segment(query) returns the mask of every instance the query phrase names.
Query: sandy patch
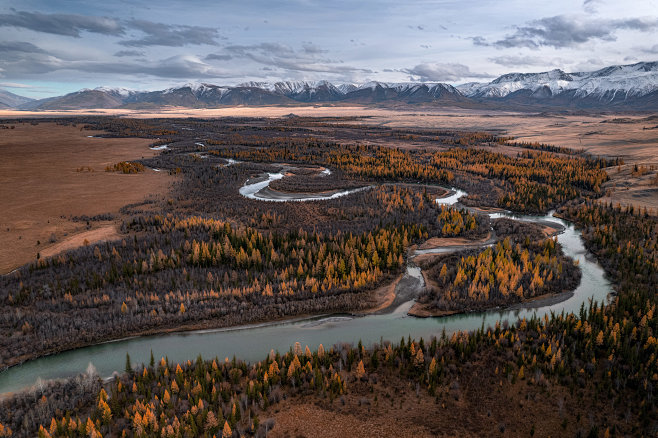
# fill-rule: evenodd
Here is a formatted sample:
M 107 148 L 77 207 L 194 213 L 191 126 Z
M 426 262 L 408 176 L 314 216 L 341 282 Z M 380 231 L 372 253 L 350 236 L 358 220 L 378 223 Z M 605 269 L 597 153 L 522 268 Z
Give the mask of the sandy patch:
M 547 225 L 542 228 L 542 231 L 546 237 L 554 236 L 555 235 L 559 232 L 562 231 L 558 229 Z
M 45 248 L 40 253 L 42 257 L 51 257 L 60 253 L 74 249 L 87 244 L 91 244 L 118 239 L 120 236 L 115 224 L 111 223 L 112 224 L 101 225 L 99 228 L 81 232 L 69 236 L 60 242 Z
M 442 247 L 467 246 L 480 245 L 485 244 L 491 237 L 491 233 L 488 233 L 486 237 L 477 240 L 473 240 L 461 237 L 442 238 L 434 237 L 430 238 L 422 244 L 420 245 L 418 249 L 423 250 L 432 249 Z
M 431 309 L 425 304 L 420 303 L 416 302 L 409 310 L 407 314 L 411 316 L 422 318 L 448 316 L 456 314 L 461 312 L 455 311 L 443 310 Z
M 433 253 L 430 253 L 426 254 L 421 254 L 415 255 L 413 261 L 417 264 L 422 265 L 426 263 L 427 262 L 429 262 L 435 258 L 438 257 L 445 255 L 446 254 Z
M 377 305 L 374 307 L 358 313 L 367 314 L 375 313 L 385 309 L 392 305 L 396 297 L 395 291 L 398 284 L 404 275 L 405 274 L 401 274 L 391 283 L 387 285 L 382 286 L 372 292 L 371 295 L 374 299 Z

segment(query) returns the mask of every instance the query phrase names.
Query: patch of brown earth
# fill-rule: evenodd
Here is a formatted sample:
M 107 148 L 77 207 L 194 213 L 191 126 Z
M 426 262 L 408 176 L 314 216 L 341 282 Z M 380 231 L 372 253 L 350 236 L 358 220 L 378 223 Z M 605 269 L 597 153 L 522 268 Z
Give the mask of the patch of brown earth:
M 658 165 L 652 164 L 639 165 L 640 172 L 635 171 L 634 165 L 627 164 L 622 166 L 607 168 L 610 180 L 603 185 L 602 188 L 606 194 L 601 200 L 601 202 L 611 202 L 615 205 L 619 204 L 624 207 L 631 205 L 637 207 L 651 209 L 654 213 L 658 213 Z
M 96 243 L 118 239 L 120 236 L 115 223 L 105 223 L 104 225 L 100 225 L 99 228 L 81 232 L 67 237 L 63 240 L 41 251 L 41 257 L 51 257 L 60 253 L 74 249 L 84 245 L 94 244 Z
M 15 123 L 15 129 L 2 130 L 0 141 L 0 239 L 3 243 L 0 247 L 0 273 L 5 273 L 36 259 L 37 253 L 54 254 L 59 248 L 72 249 L 76 243 L 81 244 L 85 238 L 73 237 L 78 234 L 93 232 L 87 238 L 104 240 L 113 237 L 106 223 L 71 221 L 73 216 L 92 216 L 109 213 L 116 216 L 123 205 L 142 201 L 150 195 L 161 197 L 168 191 L 173 178 L 165 172 L 155 172 L 149 169 L 142 173 L 129 175 L 104 171 L 105 167 L 121 161 L 151 157 L 159 152 L 148 149 L 151 140 L 130 138 L 108 139 L 87 137 L 100 132 L 82 131 L 80 126 L 62 126 L 52 123 L 33 125 L 26 123 Z
M 408 310 L 407 314 L 411 316 L 422 318 L 447 316 L 454 315 L 461 312 L 450 310 L 439 310 L 430 308 L 427 304 L 417 302 Z
M 385 309 L 392 305 L 396 297 L 395 289 L 402 278 L 404 274 L 401 274 L 391 283 L 380 287 L 372 292 L 371 291 L 371 296 L 376 303 L 377 303 L 375 307 L 360 312 L 360 313 L 367 314 L 375 313 Z
M 438 248 L 443 247 L 462 246 L 466 245 L 467 246 L 482 244 L 491 238 L 491 233 L 488 233 L 487 236 L 481 239 L 473 240 L 461 237 L 442 238 L 434 237 L 430 238 L 418 247 L 420 250 L 424 250 Z
M 314 437 L 339 438 L 350 437 L 359 438 L 399 436 L 401 424 L 391 421 L 378 421 L 374 419 L 360 416 L 347 412 L 337 412 L 329 410 L 310 404 L 304 404 L 298 405 L 290 403 L 284 403 L 279 414 L 275 416 L 275 425 L 268 437 L 275 438 L 293 437 L 298 438 L 305 437 L 310 438 Z M 404 436 L 429 437 L 435 436 L 425 428 L 406 423 L 404 429 Z
M 333 400 L 313 394 L 293 396 L 273 406 L 261 416 L 261 423 L 270 417 L 274 423 L 268 433 L 268 437 L 310 438 L 315 437 L 386 437 L 409 436 L 473 437 L 490 436 L 510 437 L 527 436 L 586 436 L 593 424 L 601 424 L 605 418 L 613 418 L 618 414 L 613 406 L 602 398 L 595 399 L 590 388 L 576 390 L 576 394 L 570 394 L 568 388 L 548 382 L 540 373 L 522 379 L 502 377 L 503 364 L 496 358 L 487 353 L 476 355 L 460 369 L 460 375 L 441 380 L 436 396 L 431 396 L 425 387 L 416 385 L 405 377 L 394 374 L 380 375 L 368 382 L 348 381 L 348 393 Z

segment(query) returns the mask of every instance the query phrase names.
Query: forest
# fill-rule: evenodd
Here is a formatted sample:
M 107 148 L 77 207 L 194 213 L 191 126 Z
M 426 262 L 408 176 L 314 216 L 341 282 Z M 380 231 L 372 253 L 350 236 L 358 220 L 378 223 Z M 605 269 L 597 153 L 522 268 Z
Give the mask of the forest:
M 562 429 L 554 432 L 580 436 L 650 435 L 656 423 L 656 401 L 652 391 L 658 380 L 656 298 L 653 287 L 658 279 L 658 256 L 656 252 L 658 220 L 641 212 L 593 203 L 567 205 L 560 213 L 576 221 L 583 230 L 587 245 L 597 256 L 619 288 L 614 306 L 583 305 L 579 314 L 557 314 L 541 319 L 522 320 L 513 325 L 500 325 L 427 340 L 404 340 L 370 347 L 343 345 L 311 351 L 298 345 L 284 353 L 272 352 L 260 362 L 248 364 L 235 359 L 200 359 L 180 364 L 171 363 L 165 358 L 134 366 L 127 361 L 127 372 L 95 391 L 91 400 L 75 397 L 87 409 L 58 411 L 48 401 L 62 391 L 57 388 L 42 388 L 44 403 L 29 404 L 18 397 L 1 405 L 0 422 L 6 437 L 10 428 L 20 437 L 29 430 L 42 436 L 186 436 L 264 436 L 273 425 L 266 420 L 270 407 L 289 397 L 317 397 L 328 408 L 354 391 L 372 399 L 376 394 L 384 403 L 387 385 L 399 379 L 419 383 L 418 390 L 441 403 L 449 403 L 463 391 L 456 383 L 469 372 L 468 362 L 478 369 L 481 384 L 515 388 L 531 394 L 565 388 L 566 394 L 591 414 L 587 420 L 562 413 Z M 7 407 L 26 405 L 24 409 L 52 416 L 27 430 Z
M 377 306 L 372 291 L 402 276 L 413 249 L 432 238 L 494 239 L 493 246 L 436 256 L 420 265 L 429 285 L 417 300 L 435 309 L 458 312 L 505 306 L 576 288 L 581 273 L 552 237 L 501 220 L 493 221 L 473 207 L 502 208 L 525 213 L 544 213 L 551 209 L 581 227 L 587 248 L 596 256 L 617 288 L 613 306 L 585 305 L 577 315 L 559 314 L 427 339 L 384 340 L 373 346 L 335 345 L 312 350 L 297 345 L 286 352 L 273 352 L 258 363 L 246 363 L 237 358 L 199 358 L 182 363 L 153 358 L 149 364 L 126 364 L 125 372 L 103 384 L 92 370 L 72 380 L 47 383 L 0 401 L 0 436 L 265 436 L 274 425 L 272 408 L 290 400 L 312 400 L 330 411 L 356 397 L 369 411 L 397 399 L 388 390 L 395 385 L 415 389 L 406 395 L 449 406 L 471 394 L 459 382 L 475 379 L 483 387 L 526 394 L 527 404 L 542 394 L 559 391 L 592 413 L 585 422 L 565 416 L 561 432 L 577 436 L 650 435 L 657 420 L 653 391 L 658 375 L 654 284 L 658 284 L 658 220 L 647 212 L 598 203 L 607 168 L 621 163 L 618 159 L 593 157 L 547 145 L 515 143 L 513 138 L 478 132 L 389 128 L 364 125 L 358 118 L 322 119 L 291 117 L 280 119 L 150 120 L 88 117 L 57 121 L 90 130 L 103 130 L 106 137 L 143 137 L 168 147 L 152 158 L 118 163 L 106 169 L 119 174 L 161 169 L 177 176 L 169 196 L 124 206 L 119 215 L 100 215 L 80 220 L 115 220 L 122 234 L 119 240 L 86 246 L 34 262 L 0 278 L 0 366 L 10 366 L 43 355 L 130 335 L 156 333 L 166 328 L 186 329 L 228 326 L 308 314 L 360 311 Z M 289 175 L 269 187 L 282 192 L 316 193 L 363 187 L 351 195 L 323 201 L 267 202 L 246 198 L 237 191 L 246 182 L 283 169 Z M 434 201 L 448 193 L 442 186 L 459 188 L 470 193 L 457 207 L 441 206 Z M 614 415 L 617 406 L 625 406 L 624 415 Z
M 352 311 L 375 306 L 369 292 L 398 275 L 404 269 L 407 248 L 432 236 L 481 236 L 485 234 L 488 221 L 465 210 L 453 211 L 437 205 L 428 191 L 417 187 L 383 186 L 356 194 L 352 197 L 304 204 L 308 211 L 302 212 L 286 203 L 265 203 L 249 200 L 239 195 L 233 180 L 238 167 L 218 168 L 210 167 L 193 173 L 186 169 L 180 197 L 186 202 L 163 203 L 165 210 L 158 214 L 142 209 L 153 205 L 127 206 L 122 227 L 126 237 L 118 241 L 84 247 L 49 259 L 40 259 L 0 280 L 0 297 L 3 307 L 0 324 L 10 336 L 0 337 L 0 362 L 6 366 L 25 359 L 70 348 L 137 333 L 152 333 L 163 327 L 197 328 L 226 326 L 315 312 Z M 223 193 L 232 202 L 206 203 L 210 197 L 221 198 Z M 317 213 L 320 222 L 307 221 Z M 221 194 L 207 194 L 207 190 L 218 190 Z M 208 173 L 215 181 L 209 186 Z M 43 312 L 48 312 L 49 318 L 42 318 Z
M 431 283 L 418 301 L 433 309 L 449 311 L 472 311 L 498 306 L 506 306 L 543 295 L 573 290 L 579 284 L 581 277 L 580 272 L 573 262 L 562 254 L 558 243 L 553 239 L 532 242 L 528 240 L 512 244 L 512 238 L 508 237 L 493 246 L 479 252 L 471 251 L 451 254 L 436 258 L 430 263 L 421 265 Z

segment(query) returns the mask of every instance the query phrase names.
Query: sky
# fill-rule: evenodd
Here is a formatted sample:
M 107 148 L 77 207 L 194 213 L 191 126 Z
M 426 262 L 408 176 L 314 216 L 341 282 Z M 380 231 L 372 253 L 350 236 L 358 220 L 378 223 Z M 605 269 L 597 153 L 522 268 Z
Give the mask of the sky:
M 328 80 L 335 83 L 358 83 L 373 80 L 391 82 L 423 81 L 457 84 L 474 81 L 484 82 L 508 72 L 539 72 L 559 68 L 567 72 L 595 70 L 609 65 L 658 60 L 658 0 L 409 0 L 405 1 L 373 0 L 193 0 L 185 1 L 163 0 L 3 0 L 0 5 L 0 88 L 32 98 L 52 97 L 85 88 L 103 86 L 147 90 L 162 89 L 191 82 L 233 85 L 249 81 L 272 82 L 287 80 Z

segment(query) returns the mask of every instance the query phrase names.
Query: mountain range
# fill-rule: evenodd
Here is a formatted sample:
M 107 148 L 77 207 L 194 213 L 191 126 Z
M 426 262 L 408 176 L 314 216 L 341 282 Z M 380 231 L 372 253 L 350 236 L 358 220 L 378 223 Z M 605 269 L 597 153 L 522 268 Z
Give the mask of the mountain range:
M 327 81 L 309 82 L 305 81 L 268 83 L 262 82 L 248 82 L 233 86 L 222 86 L 205 83 L 193 83 L 158 91 L 138 91 L 121 88 L 100 87 L 95 89 L 85 89 L 62 96 L 38 100 L 34 100 L 0 90 L 0 107 L 27 110 L 60 110 L 106 108 L 156 108 L 166 106 L 202 108 L 236 105 L 292 105 L 301 103 L 374 104 L 386 106 L 395 105 L 416 105 L 420 104 L 469 108 L 494 108 L 516 110 L 560 109 L 633 110 L 658 111 L 658 62 L 641 62 L 636 64 L 611 66 L 596 71 L 568 73 L 558 69 L 539 73 L 511 73 L 503 75 L 487 83 L 468 83 L 456 86 L 443 83 L 398 83 L 370 82 L 362 84 L 334 84 Z

